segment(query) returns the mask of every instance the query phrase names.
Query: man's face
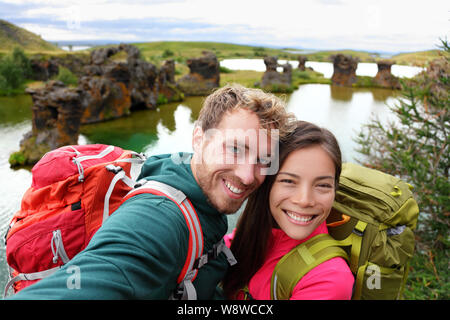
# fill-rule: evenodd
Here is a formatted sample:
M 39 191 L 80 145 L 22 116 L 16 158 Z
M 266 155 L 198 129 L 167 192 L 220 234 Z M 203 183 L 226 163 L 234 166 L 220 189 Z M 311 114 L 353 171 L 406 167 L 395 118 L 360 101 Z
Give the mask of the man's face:
M 269 164 L 271 153 L 271 145 L 276 142 L 271 142 L 271 138 L 267 135 L 267 131 L 261 128 L 259 119 L 255 113 L 244 109 L 237 109 L 224 115 L 216 128 L 203 132 L 199 126 L 194 129 L 193 140 L 194 155 L 191 162 L 191 166 L 197 182 L 212 205 L 220 212 L 227 214 L 236 212 L 247 197 L 261 185 L 265 178 L 264 170 Z

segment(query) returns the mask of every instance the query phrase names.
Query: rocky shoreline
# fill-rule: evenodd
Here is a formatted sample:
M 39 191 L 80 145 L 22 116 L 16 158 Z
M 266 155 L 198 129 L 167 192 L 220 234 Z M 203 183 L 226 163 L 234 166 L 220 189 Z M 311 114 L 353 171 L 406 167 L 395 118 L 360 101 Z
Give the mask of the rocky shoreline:
M 47 152 L 56 148 L 77 143 L 81 125 L 114 119 L 128 115 L 132 110 L 141 108 L 154 109 L 159 105 L 171 102 L 182 101 L 185 95 L 207 95 L 215 88 L 219 86 L 220 78 L 219 63 L 215 55 L 207 52 L 201 57 L 188 60 L 190 73 L 175 83 L 175 64 L 173 60 L 166 60 L 159 69 L 153 64 L 140 58 L 140 53 L 137 47 L 125 43 L 115 47 L 102 48 L 92 51 L 89 62 L 80 69 L 77 63 L 79 78 L 78 87 L 70 87 L 59 81 L 47 81 L 43 87 L 25 90 L 32 98 L 32 130 L 24 135 L 20 143 L 20 150 L 9 157 L 11 166 L 33 165 Z M 33 62 L 35 78 L 47 80 L 58 71 L 58 64 L 54 60 L 45 62 Z

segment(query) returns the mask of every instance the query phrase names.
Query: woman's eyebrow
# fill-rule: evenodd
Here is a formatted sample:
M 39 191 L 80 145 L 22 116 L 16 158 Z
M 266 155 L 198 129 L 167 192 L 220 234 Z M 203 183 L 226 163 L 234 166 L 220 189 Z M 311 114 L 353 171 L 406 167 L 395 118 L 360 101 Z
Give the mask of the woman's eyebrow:
M 330 179 L 334 180 L 336 178 L 332 176 L 320 176 L 315 179 L 317 180 Z
M 298 179 L 301 178 L 297 175 L 293 173 L 285 172 L 281 172 L 277 173 L 280 175 L 281 174 L 289 175 L 290 176 Z M 332 176 L 319 176 L 314 179 L 315 180 L 331 179 L 334 180 L 334 177 Z
M 283 174 L 291 176 L 298 179 L 300 177 L 297 175 L 292 173 L 286 172 L 279 172 L 278 175 Z

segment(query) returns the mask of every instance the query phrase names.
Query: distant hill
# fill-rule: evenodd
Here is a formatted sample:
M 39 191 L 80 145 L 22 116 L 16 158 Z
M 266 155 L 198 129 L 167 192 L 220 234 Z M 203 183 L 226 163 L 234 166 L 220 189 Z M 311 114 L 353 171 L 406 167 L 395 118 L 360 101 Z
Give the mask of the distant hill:
M 278 59 L 297 60 L 298 56 L 302 55 L 306 56 L 309 61 L 330 62 L 330 56 L 340 53 L 344 54 L 348 54 L 358 58 L 360 62 L 375 62 L 386 59 L 392 59 L 398 64 L 408 65 L 425 66 L 430 61 L 438 57 L 443 54 L 443 50 L 433 50 L 418 52 L 411 52 L 398 54 L 394 55 L 385 53 L 369 52 L 353 50 L 319 50 L 305 49 L 279 48 L 233 44 L 229 43 L 207 42 L 173 41 L 161 41 L 157 42 L 131 43 L 139 48 L 143 57 L 152 62 L 157 63 L 161 60 L 168 58 L 176 59 L 179 62 L 189 58 L 199 56 L 204 49 L 215 53 L 219 60 L 223 59 L 238 58 L 262 58 L 269 55 L 278 56 Z
M 276 56 L 281 60 L 297 60 L 300 54 L 305 55 L 309 61 L 324 61 L 329 62 L 329 56 L 333 54 L 340 53 L 350 54 L 359 58 L 361 62 L 374 62 L 379 55 L 367 52 L 347 50 L 333 51 L 306 50 L 286 48 L 280 48 L 257 46 L 235 44 L 229 43 L 207 42 L 173 41 L 162 41 L 158 42 L 132 43 L 140 49 L 142 55 L 152 62 L 156 62 L 159 58 L 165 58 L 184 59 L 199 56 L 203 50 L 211 51 L 216 54 L 218 59 L 243 58 L 263 58 L 266 56 Z
M 402 53 L 392 56 L 392 60 L 396 61 L 397 64 L 424 66 L 425 66 L 431 61 L 439 58 L 443 56 L 447 56 L 448 58 L 448 53 L 442 50 L 427 50 L 429 51 L 410 52 Z
M 33 33 L 15 25 L 7 21 L 0 19 L 0 51 L 8 51 L 12 50 L 16 47 L 20 47 L 25 51 L 44 52 L 53 51 L 51 52 L 62 51 L 58 47 L 44 40 L 39 36 Z

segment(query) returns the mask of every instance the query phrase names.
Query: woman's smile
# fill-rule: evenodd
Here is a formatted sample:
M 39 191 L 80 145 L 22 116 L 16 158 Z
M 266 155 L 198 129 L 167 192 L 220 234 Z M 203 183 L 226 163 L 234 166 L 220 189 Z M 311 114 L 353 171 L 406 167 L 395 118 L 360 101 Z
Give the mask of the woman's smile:
M 313 222 L 312 221 L 319 215 L 309 215 L 301 214 L 296 212 L 285 210 L 282 211 L 287 215 L 289 221 L 290 221 L 295 224 L 300 225 L 306 225 Z

